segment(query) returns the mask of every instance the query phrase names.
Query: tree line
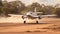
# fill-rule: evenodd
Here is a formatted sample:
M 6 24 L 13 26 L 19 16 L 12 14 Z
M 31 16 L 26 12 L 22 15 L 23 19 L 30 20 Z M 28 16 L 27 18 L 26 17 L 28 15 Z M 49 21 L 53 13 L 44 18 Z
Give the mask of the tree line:
M 31 4 L 32 5 L 25 6 L 25 4 L 23 2 L 19 1 L 11 1 L 13 2 L 2 1 L 0 0 L 0 15 L 6 16 L 10 16 L 7 14 L 25 14 L 29 11 L 33 11 L 35 7 L 37 8 L 37 12 L 43 12 L 43 15 L 49 15 L 56 14 L 59 18 L 60 16 L 60 8 L 58 6 L 60 5 L 58 4 L 54 6 L 48 5 L 47 6 L 43 4 L 40 4 L 36 2 Z

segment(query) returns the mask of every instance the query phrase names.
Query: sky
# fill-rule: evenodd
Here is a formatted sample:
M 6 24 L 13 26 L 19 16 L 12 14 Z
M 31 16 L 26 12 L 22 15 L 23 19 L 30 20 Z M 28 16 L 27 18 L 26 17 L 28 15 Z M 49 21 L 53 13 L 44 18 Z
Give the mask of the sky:
M 21 1 L 27 5 L 31 4 L 35 2 L 37 2 L 41 4 L 50 5 L 60 4 L 60 0 L 19 0 Z M 15 1 L 17 0 L 7 0 L 8 2 Z M 4 1 L 5 0 L 3 0 L 3 1 Z

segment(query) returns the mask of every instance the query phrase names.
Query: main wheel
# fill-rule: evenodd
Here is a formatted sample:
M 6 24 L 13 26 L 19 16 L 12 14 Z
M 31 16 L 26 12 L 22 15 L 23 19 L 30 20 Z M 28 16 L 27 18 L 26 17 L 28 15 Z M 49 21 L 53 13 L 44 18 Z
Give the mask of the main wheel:
M 27 21 L 24 21 L 24 25 L 26 22 Z
M 41 17 L 38 17 L 38 19 L 41 19 Z
M 38 24 L 38 21 L 35 22 Z

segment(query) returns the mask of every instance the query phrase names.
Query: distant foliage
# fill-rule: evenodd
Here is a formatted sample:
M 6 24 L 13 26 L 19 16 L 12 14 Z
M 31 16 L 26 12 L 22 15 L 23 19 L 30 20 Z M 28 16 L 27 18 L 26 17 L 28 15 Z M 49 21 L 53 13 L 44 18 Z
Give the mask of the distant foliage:
M 42 7 L 39 3 L 35 2 L 36 3 L 32 3 L 32 4 L 27 6 L 27 7 L 30 11 L 34 11 L 35 7 L 37 8 L 37 12 L 41 12 L 40 11 Z
M 58 18 L 59 16 L 60 18 L 60 8 L 56 8 L 56 12 L 55 12 Z
M 28 11 L 34 11 L 35 7 L 36 7 L 37 10 L 36 10 L 37 12 L 43 12 L 43 15 L 51 15 L 51 14 L 57 14 L 58 16 L 60 16 L 60 9 L 55 7 L 58 7 L 58 5 L 55 6 L 54 8 L 54 7 L 49 5 L 47 6 L 43 4 L 39 4 L 38 2 L 36 2 L 26 6 L 25 5 L 24 2 L 22 2 L 17 0 L 17 1 L 7 2 L 7 1 L 0 1 L 0 15 L 2 13 L 4 16 L 8 16 L 8 14 L 26 14 Z M 2 3 L 2 2 L 4 2 Z M 55 8 L 56 8 L 56 9 Z
M 2 0 L 0 0 L 0 6 L 2 6 Z
M 2 0 L 0 0 L 0 15 L 2 12 Z

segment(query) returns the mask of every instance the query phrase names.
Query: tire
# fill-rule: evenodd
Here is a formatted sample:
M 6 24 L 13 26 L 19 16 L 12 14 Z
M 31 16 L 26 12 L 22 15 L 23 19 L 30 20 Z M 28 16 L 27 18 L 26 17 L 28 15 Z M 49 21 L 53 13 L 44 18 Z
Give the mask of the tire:
M 36 21 L 36 24 L 38 24 L 38 21 Z
M 38 17 L 38 19 L 41 19 L 41 17 Z
M 24 21 L 24 25 L 26 22 L 27 21 Z

